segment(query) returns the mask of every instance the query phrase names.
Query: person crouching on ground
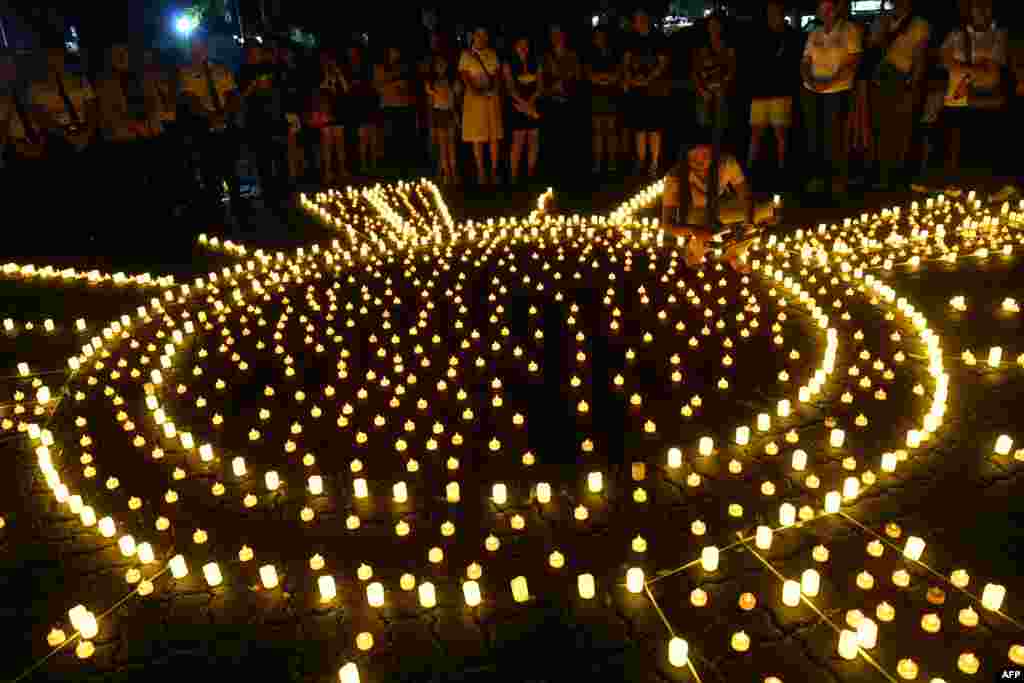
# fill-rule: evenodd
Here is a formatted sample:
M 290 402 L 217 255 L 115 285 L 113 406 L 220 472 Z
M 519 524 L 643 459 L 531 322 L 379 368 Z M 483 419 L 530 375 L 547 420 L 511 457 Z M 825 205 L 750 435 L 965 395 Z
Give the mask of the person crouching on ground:
M 692 268 L 698 267 L 717 231 L 716 226 L 708 224 L 707 207 L 712 155 L 712 146 L 704 141 L 683 148 L 676 163 L 666 176 L 662 200 L 661 226 L 678 237 L 689 237 L 686 253 L 686 264 Z M 748 228 L 755 225 L 772 223 L 776 221 L 774 205 L 770 202 L 759 203 L 755 200 L 740 164 L 733 155 L 722 153 L 719 165 L 719 188 L 718 221 L 721 225 Z M 723 258 L 736 272 L 749 272 L 744 259 L 749 240 L 740 238 L 726 250 Z

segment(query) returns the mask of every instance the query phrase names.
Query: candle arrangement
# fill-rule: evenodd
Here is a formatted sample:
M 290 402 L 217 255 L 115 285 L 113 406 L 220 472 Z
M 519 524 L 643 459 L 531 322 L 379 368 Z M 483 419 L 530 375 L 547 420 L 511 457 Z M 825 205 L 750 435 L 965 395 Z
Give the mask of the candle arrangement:
M 18 390 L 2 429 L 23 434 L 55 499 L 134 563 L 125 581 L 138 599 L 197 581 L 221 592 L 245 583 L 273 598 L 286 584 L 315 603 L 383 613 L 400 605 L 431 611 L 453 603 L 468 611 L 501 603 L 526 610 L 551 581 L 565 583 L 565 595 L 587 603 L 606 593 L 638 610 L 649 603 L 667 623 L 666 664 L 694 671 L 705 647 L 749 658 L 760 650 L 758 631 L 742 620 L 715 646 L 674 627 L 666 615 L 729 608 L 751 616 L 761 607 L 785 614 L 818 613 L 835 631 L 834 654 L 900 678 L 984 671 L 1003 664 L 966 648 L 946 662 L 925 662 L 914 652 L 885 664 L 870 656 L 892 621 L 925 637 L 974 627 L 980 616 L 1018 625 L 1003 608 L 1012 596 L 995 580 L 970 586 L 966 570 L 936 571 L 926 538 L 860 525 L 856 505 L 875 489 L 897 484 L 914 465 L 910 457 L 942 440 L 952 382 L 942 341 L 929 320 L 891 284 L 890 271 L 967 258 L 1008 258 L 1019 248 L 1023 211 L 936 199 L 769 239 L 751 249 L 747 276 L 711 261 L 689 272 L 680 243 L 639 213 L 657 201 L 664 186 L 655 182 L 607 216 L 554 216 L 550 189 L 528 217 L 454 222 L 437 187 L 426 181 L 324 192 L 301 198 L 303 209 L 338 236 L 330 244 L 273 253 L 202 235 L 198 241 L 239 261 L 181 286 L 166 278 L 90 275 L 8 263 L 4 276 L 151 286 L 158 292 L 146 305 L 104 327 L 70 360 L 65 386 L 33 379 L 32 391 Z M 579 551 L 596 529 L 645 520 L 644 511 L 663 503 L 661 481 L 700 496 L 702 506 L 670 541 L 658 525 L 636 526 L 618 551 L 624 566 L 615 578 Z M 697 581 L 734 572 L 742 555 L 778 582 L 770 592 L 745 587 L 727 600 L 697 587 L 671 611 L 660 609 L 658 585 L 685 571 Z M 558 384 L 542 406 L 563 405 L 579 465 L 575 479 L 555 482 L 533 472 L 554 456 L 540 429 L 535 397 Z M 805 566 L 787 577 L 775 563 L 779 551 L 824 523 L 851 529 L 864 562 L 850 570 L 833 568 L 827 539 L 804 554 Z M 621 400 L 624 424 L 642 442 L 624 482 L 608 471 L 601 424 L 609 395 Z M 89 659 L 102 620 L 80 604 L 48 632 L 47 643 Z M 923 596 L 910 608 L 880 600 L 926 581 L 939 581 L 959 617 L 941 616 Z M 540 513 L 562 520 L 566 544 L 505 560 L 519 538 L 536 539 Z M 290 535 L 309 538 L 308 569 L 297 576 L 280 540 L 258 531 L 262 522 L 279 517 Z M 166 479 L 161 497 L 133 496 L 136 484 L 111 452 L 138 458 Z M 212 504 L 254 527 L 245 539 L 219 535 L 215 518 L 190 527 L 188 511 Z M 380 644 L 365 630 L 338 676 L 351 683 Z M 404 561 L 399 573 L 359 543 L 382 527 Z M 1024 362 L 995 346 L 983 357 L 989 370 L 1008 371 Z M 994 435 L 986 457 L 1016 458 L 1013 435 Z M 753 386 L 772 399 L 747 411 L 736 398 Z M 861 436 L 869 426 L 885 434 L 888 450 L 875 452 Z M 646 385 L 642 365 L 661 368 L 665 391 Z M 897 404 L 912 428 L 884 431 Z M 665 545 L 678 555 L 678 568 L 648 557 Z M 1004 644 L 1002 659 L 1023 659 L 1021 639 Z M 950 300 L 951 316 L 971 310 L 964 296 Z M 844 624 L 825 612 L 855 602 Z M 1016 302 L 1007 298 L 995 307 L 1000 315 L 1017 313 Z M 563 364 L 552 366 L 552 346 L 565 341 Z M 345 553 L 322 540 L 345 535 Z M 469 570 L 448 571 L 468 553 Z M 21 363 L 18 377 L 32 380 L 33 368 Z M 612 515 L 612 500 L 628 511 Z M 885 334 L 865 335 L 868 323 Z

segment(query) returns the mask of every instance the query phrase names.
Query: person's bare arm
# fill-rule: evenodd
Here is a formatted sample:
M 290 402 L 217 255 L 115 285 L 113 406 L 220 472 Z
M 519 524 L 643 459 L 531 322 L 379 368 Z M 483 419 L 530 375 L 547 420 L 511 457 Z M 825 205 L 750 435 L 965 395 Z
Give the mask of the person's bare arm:
M 813 76 L 813 70 L 811 58 L 805 55 L 800 64 L 800 68 L 802 79 L 805 83 L 814 86 L 816 82 Z

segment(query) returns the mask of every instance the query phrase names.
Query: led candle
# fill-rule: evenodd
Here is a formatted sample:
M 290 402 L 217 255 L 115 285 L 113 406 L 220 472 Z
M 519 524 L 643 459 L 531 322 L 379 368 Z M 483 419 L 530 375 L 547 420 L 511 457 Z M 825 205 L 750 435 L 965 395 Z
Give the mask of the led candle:
M 702 549 L 701 556 L 701 560 L 702 568 L 707 572 L 716 572 L 719 566 L 719 549 L 714 546 L 707 546 Z
M 631 593 L 638 594 L 642 592 L 644 587 L 644 572 L 642 568 L 634 567 L 627 570 L 627 588 Z
M 824 509 L 827 514 L 833 514 L 839 511 L 841 504 L 841 494 L 836 491 L 827 492 L 825 499 L 825 504 Z
M 767 413 L 762 413 L 757 416 L 757 427 L 758 431 L 765 432 L 770 429 L 770 417 Z
M 869 618 L 862 618 L 859 622 L 856 628 L 857 644 L 864 649 L 871 649 L 875 648 L 877 644 L 878 628 L 877 624 Z
M 990 583 L 985 585 L 982 594 L 982 606 L 991 611 L 998 611 L 1001 607 L 1006 594 L 1006 590 L 1004 586 Z
M 188 573 L 188 568 L 186 564 L 184 556 L 179 554 L 170 559 L 169 564 L 172 576 L 176 579 L 184 578 Z
M 601 472 L 596 471 L 588 474 L 588 488 L 591 493 L 599 493 L 603 488 L 603 477 Z
M 379 608 L 384 605 L 384 590 L 383 585 L 379 582 L 373 582 L 367 585 L 366 591 L 368 603 L 371 607 Z
M 688 644 L 686 640 L 678 637 L 674 637 L 670 640 L 669 647 L 669 661 L 672 666 L 679 668 L 685 666 L 688 661 Z
M 468 607 L 473 607 L 478 606 L 482 600 L 479 584 L 475 580 L 470 580 L 463 583 L 463 592 L 465 601 Z
M 800 601 L 800 583 L 793 580 L 788 580 L 783 583 L 782 598 L 783 604 L 790 607 L 795 607 L 799 605 Z
M 682 453 L 680 449 L 676 448 L 670 448 L 667 457 L 668 458 L 667 463 L 669 468 L 674 469 L 679 469 L 682 465 Z
M 492 499 L 495 504 L 500 505 L 504 505 L 507 501 L 507 486 L 503 483 L 495 483 L 492 488 Z
M 797 471 L 802 471 L 806 469 L 808 456 L 806 452 L 802 450 L 795 450 L 792 456 L 792 468 Z
M 269 590 L 275 588 L 279 582 L 279 578 L 276 569 L 273 565 L 268 564 L 261 567 L 260 566 L 259 573 L 264 588 Z
M 214 587 L 220 585 L 223 580 L 222 574 L 218 565 L 214 562 L 210 562 L 203 566 L 203 574 L 209 586 Z
M 924 540 L 915 536 L 909 536 L 906 541 L 905 547 L 903 553 L 906 558 L 915 561 L 919 561 L 926 545 Z
M 796 507 L 789 503 L 783 503 L 780 507 L 780 525 L 784 527 L 792 526 L 795 522 L 796 516 Z
M 698 451 L 701 456 L 710 456 L 713 451 L 713 439 L 709 437 L 701 437 L 699 441 L 699 447 Z
M 1002 456 L 1005 456 L 1009 454 L 1013 445 L 1013 441 L 1011 437 L 1007 435 L 1002 435 L 997 438 L 995 449 L 995 453 Z
M 746 426 L 739 426 L 736 431 L 735 441 L 737 445 L 744 446 L 748 444 L 750 439 L 750 429 Z
M 843 659 L 850 660 L 856 659 L 858 652 L 858 637 L 856 632 L 845 629 L 841 631 L 838 643 L 838 653 Z
M 365 478 L 360 477 L 353 480 L 354 493 L 354 497 L 358 499 L 365 499 L 369 496 L 367 482 Z
M 524 576 L 517 576 L 511 580 L 511 586 L 514 599 L 517 603 L 522 603 L 529 600 L 529 594 L 527 580 Z
M 595 580 L 593 575 L 588 573 L 578 575 L 577 583 L 578 591 L 581 598 L 589 600 L 594 598 L 596 591 Z
M 773 536 L 773 532 L 770 527 L 761 525 L 757 527 L 755 535 L 755 545 L 761 550 L 767 550 L 771 547 Z
M 419 601 L 421 606 L 428 609 L 437 606 L 435 586 L 430 582 L 423 582 L 418 588 Z
M 841 448 L 845 441 L 845 434 L 843 430 L 839 429 L 832 429 L 830 436 L 830 445 L 834 448 Z

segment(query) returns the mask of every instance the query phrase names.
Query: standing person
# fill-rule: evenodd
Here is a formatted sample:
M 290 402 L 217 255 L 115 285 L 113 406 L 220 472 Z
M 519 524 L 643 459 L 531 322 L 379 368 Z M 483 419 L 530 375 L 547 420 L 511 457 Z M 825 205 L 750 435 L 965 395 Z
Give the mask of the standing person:
M 185 137 L 178 123 L 178 109 L 176 71 L 164 69 L 153 50 L 143 50 L 143 64 L 142 79 L 147 111 L 151 113 L 150 121 L 152 135 L 147 145 L 153 157 L 157 181 L 162 190 L 157 196 L 164 199 L 159 200 L 169 213 L 179 214 L 193 194 L 195 173 L 188 160 Z
M 607 170 L 614 174 L 617 170 L 617 159 L 619 135 L 618 103 L 620 99 L 622 79 L 622 67 L 620 58 L 611 47 L 607 27 L 599 26 L 593 32 L 591 49 L 585 62 L 585 76 L 590 85 L 591 98 L 591 125 L 593 172 L 600 175 L 607 160 Z
M 153 166 L 144 162 L 148 148 L 143 144 L 152 134 L 149 115 L 146 110 L 145 92 L 141 76 L 130 69 L 128 45 L 118 43 L 107 49 L 107 67 L 105 73 L 98 79 L 96 87 L 99 105 L 101 134 L 104 142 L 104 151 L 113 168 L 117 169 L 119 186 L 130 195 L 142 190 L 145 176 Z
M 514 184 L 518 182 L 521 162 L 524 150 L 527 152 L 527 177 L 531 182 L 534 178 L 539 151 L 539 130 L 541 118 L 538 108 L 538 99 L 541 93 L 542 73 L 527 37 L 521 36 L 514 39 L 512 52 L 507 62 L 503 66 L 504 76 L 509 97 L 509 106 L 506 120 L 513 136 L 510 148 L 510 181 Z
M 959 170 L 961 163 L 961 149 L 966 148 L 980 153 L 978 159 L 969 159 L 972 163 L 978 160 L 979 168 L 992 166 L 990 156 L 994 144 L 999 143 L 1003 111 L 1007 103 L 1002 72 L 1007 63 L 1007 33 L 993 22 L 992 0 L 972 0 L 969 4 L 969 23 L 952 31 L 942 45 L 943 64 L 949 74 L 949 83 L 945 100 L 944 118 L 949 137 L 948 171 Z M 963 137 L 968 139 L 969 145 L 963 145 Z
M 430 108 L 429 119 L 431 130 L 431 138 L 434 145 L 442 182 L 448 184 L 457 184 L 459 180 L 456 157 L 455 140 L 456 129 L 455 90 L 454 66 L 444 54 L 434 54 L 431 59 L 431 70 L 424 82 Z
M 178 77 L 179 95 L 186 104 L 190 115 L 190 127 L 198 148 L 200 171 L 203 184 L 205 207 L 216 220 L 223 216 L 222 201 L 222 187 L 226 184 L 229 195 L 231 213 L 235 219 L 244 219 L 247 212 L 242 200 L 238 175 L 239 139 L 232 120 L 241 108 L 241 98 L 233 74 L 223 65 L 211 63 L 205 38 L 197 36 L 192 39 L 190 63 L 180 68 Z
M 727 43 L 725 36 L 724 18 L 717 14 L 711 14 L 705 20 L 705 43 L 696 48 L 692 62 L 692 77 L 697 93 L 697 110 L 696 114 L 698 126 L 709 131 L 717 125 L 724 132 L 730 130 L 730 119 L 729 102 L 736 79 L 737 67 L 736 49 Z
M 305 174 L 307 163 L 304 141 L 305 132 L 302 121 L 302 113 L 305 103 L 302 75 L 294 63 L 292 52 L 284 45 L 269 43 L 268 51 L 278 74 L 285 119 L 288 127 L 285 143 L 288 174 L 289 192 L 293 191 Z
M 45 140 L 24 99 L 25 94 L 19 84 L 17 64 L 12 53 L 3 50 L 0 54 L 0 153 L 2 157 L 0 182 L 10 196 L 15 196 L 27 206 L 37 206 L 42 197 L 41 193 L 44 183 Z M 21 235 L 29 236 L 26 232 L 18 229 L 9 229 L 5 235 L 8 253 L 13 253 L 12 244 L 19 244 L 18 239 Z
M 385 157 L 389 163 L 396 166 L 400 175 L 404 177 L 409 175 L 413 170 L 416 138 L 416 97 L 414 89 L 414 74 L 413 70 L 396 43 L 386 48 L 383 61 L 374 67 L 374 81 L 380 96 L 386 144 Z
M 284 200 L 287 193 L 285 177 L 286 173 L 286 149 L 281 140 L 287 133 L 287 123 L 284 118 L 280 73 L 269 51 L 259 44 L 250 43 L 246 49 L 246 63 L 239 69 L 239 84 L 246 110 L 245 133 L 247 145 L 256 167 L 264 204 L 268 206 Z
M 462 130 L 463 141 L 472 145 L 476 166 L 478 183 L 482 186 L 497 184 L 500 158 L 500 143 L 504 136 L 500 84 L 501 65 L 496 51 L 489 47 L 489 35 L 486 28 L 479 27 L 473 32 L 471 48 L 462 51 L 457 68 L 465 88 Z M 485 170 L 485 146 L 490 150 L 491 173 L 488 177 Z
M 374 87 L 372 65 L 364 56 L 364 48 L 358 44 L 353 44 L 348 47 L 347 61 L 343 68 L 347 89 L 342 106 L 343 111 L 342 115 L 348 128 L 356 134 L 356 148 L 358 152 L 360 174 L 369 175 L 376 173 L 376 161 L 378 157 L 376 128 L 379 124 L 380 108 L 379 95 Z
M 344 120 L 340 108 L 343 95 L 347 88 L 344 75 L 338 65 L 332 50 L 323 49 L 320 54 L 320 69 L 319 90 L 327 115 L 327 124 L 321 128 L 320 150 L 321 172 L 321 181 L 323 185 L 330 186 L 348 177 L 346 165 Z
M 820 192 L 826 187 L 826 179 L 831 179 L 831 188 L 834 195 L 841 196 L 846 192 L 849 176 L 849 151 L 844 137 L 851 109 L 850 97 L 863 49 L 861 27 L 845 19 L 845 0 L 819 0 L 817 12 L 823 26 L 814 30 L 808 38 L 801 63 L 803 86 L 801 101 L 808 138 L 808 156 L 810 180 L 807 185 L 807 192 Z
M 92 191 L 95 176 L 89 167 L 89 152 L 96 138 L 100 119 L 98 104 L 94 89 L 84 77 L 70 73 L 66 68 L 64 46 L 55 43 L 46 49 L 46 76 L 28 87 L 27 101 L 32 119 L 38 123 L 38 129 L 45 140 L 47 164 L 48 170 L 58 175 L 48 178 L 48 183 L 59 182 L 67 196 L 63 206 L 76 217 L 75 224 L 82 225 L 77 218 L 82 207 L 95 201 Z M 89 233 L 75 233 L 76 238 L 93 240 L 97 237 L 99 222 L 88 222 Z M 70 226 L 72 222 L 65 220 L 61 224 Z
M 624 55 L 624 87 L 628 97 L 627 126 L 634 131 L 636 148 L 636 173 L 648 172 L 651 179 L 657 179 L 661 162 L 663 134 L 666 127 L 668 111 L 667 103 L 671 92 L 671 83 L 668 79 L 669 74 L 670 58 L 666 42 L 651 30 L 650 18 L 644 10 L 637 10 L 633 16 L 633 38 Z M 650 161 L 648 166 L 648 148 L 650 152 Z
M 877 189 L 888 189 L 895 174 L 900 174 L 898 183 L 905 184 L 902 176 L 919 108 L 926 69 L 926 53 L 931 31 L 929 23 L 913 13 L 913 0 L 896 0 L 892 12 L 878 18 L 872 27 L 868 46 L 877 53 L 871 76 L 870 95 L 879 171 Z
M 796 91 L 801 49 L 798 32 L 786 24 L 784 0 L 769 0 L 766 7 L 766 27 L 758 32 L 755 45 L 751 52 L 750 64 L 753 72 L 749 79 L 752 99 L 750 116 L 751 136 L 747 164 L 748 169 L 753 170 L 761 155 L 761 145 L 765 132 L 772 129 L 776 151 L 777 171 L 784 172 L 786 168 L 789 131 L 793 120 L 793 95 Z
M 549 165 L 555 178 L 563 182 L 577 175 L 579 129 L 581 129 L 580 112 L 580 82 L 582 78 L 582 67 L 578 54 L 568 46 L 566 34 L 559 25 L 550 28 L 550 48 L 545 55 L 541 67 L 543 75 L 542 105 L 547 150 L 553 163 Z

